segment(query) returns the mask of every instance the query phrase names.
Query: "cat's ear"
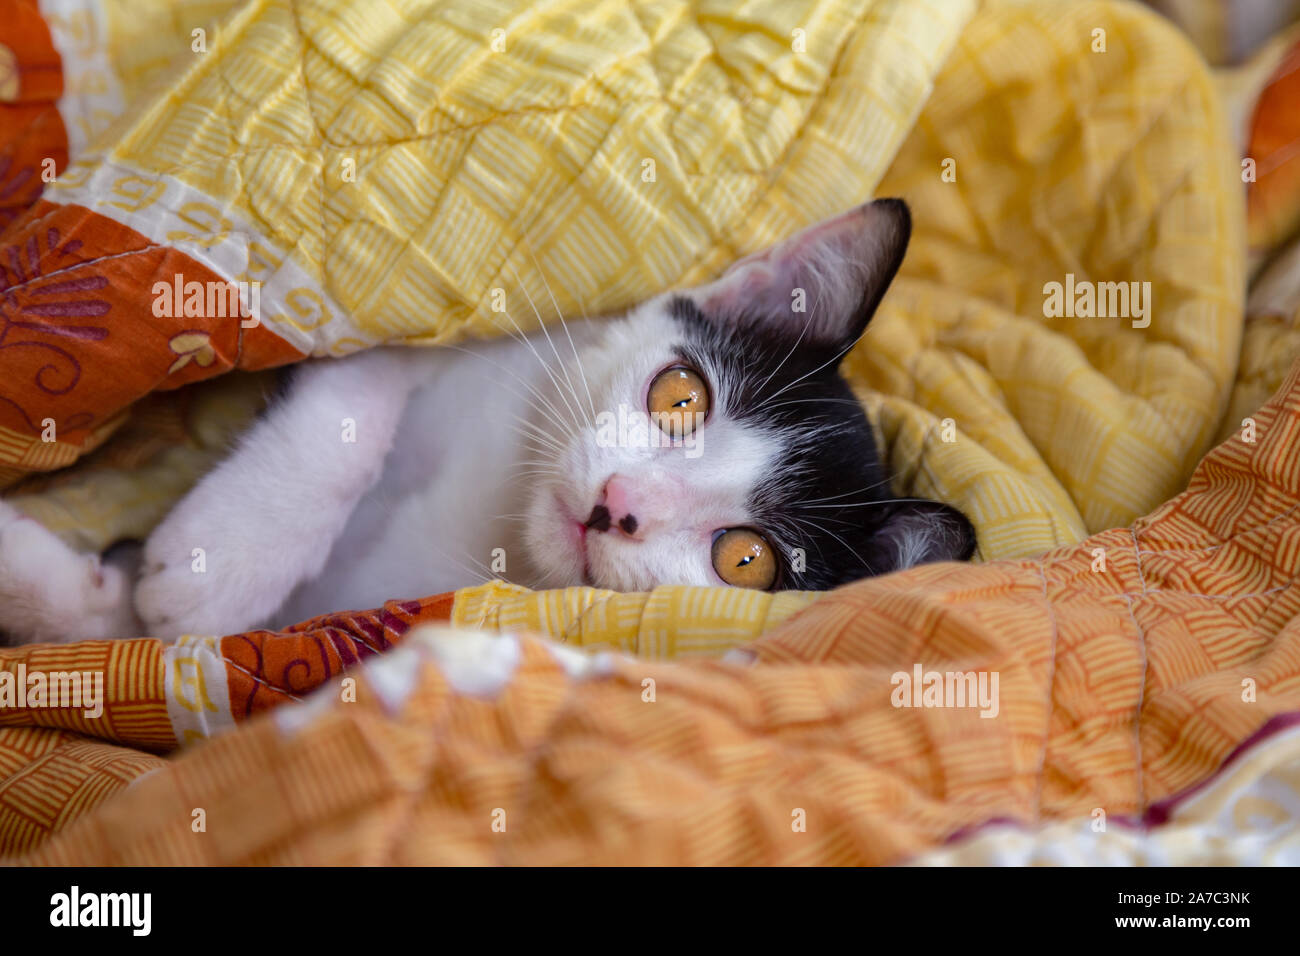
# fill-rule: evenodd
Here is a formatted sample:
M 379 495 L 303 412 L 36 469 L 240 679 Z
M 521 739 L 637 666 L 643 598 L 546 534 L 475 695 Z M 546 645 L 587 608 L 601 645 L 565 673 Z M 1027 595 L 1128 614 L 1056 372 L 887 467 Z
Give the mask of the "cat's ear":
M 974 553 L 976 538 L 973 526 L 967 517 L 957 509 L 939 502 L 920 500 L 890 502 L 887 515 L 871 539 L 873 553 L 878 556 L 876 564 L 883 564 L 886 571 L 898 570 L 916 565 L 941 561 L 965 561 Z
M 847 350 L 862 334 L 902 261 L 912 226 L 907 204 L 899 199 L 880 199 L 858 207 L 809 228 L 767 250 L 737 261 L 720 279 L 694 290 L 690 296 L 705 315 L 714 321 L 763 328 L 809 343 Z

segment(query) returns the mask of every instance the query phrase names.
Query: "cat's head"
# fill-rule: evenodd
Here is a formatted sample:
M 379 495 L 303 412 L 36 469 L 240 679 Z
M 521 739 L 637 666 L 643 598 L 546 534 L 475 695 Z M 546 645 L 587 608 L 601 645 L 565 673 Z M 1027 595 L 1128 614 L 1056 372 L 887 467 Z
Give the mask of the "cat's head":
M 537 441 L 543 476 L 531 492 L 526 535 L 530 556 L 550 586 L 583 583 L 624 591 L 645 590 L 660 584 L 732 585 L 779 589 L 821 589 L 920 563 L 970 557 L 974 547 L 973 527 L 960 511 L 938 502 L 894 498 L 867 419 L 837 366 L 863 332 L 904 257 L 911 219 L 902 200 L 878 200 L 808 229 L 764 252 L 740 260 L 713 284 L 657 297 L 601 328 L 595 341 L 555 375 L 557 391 Z

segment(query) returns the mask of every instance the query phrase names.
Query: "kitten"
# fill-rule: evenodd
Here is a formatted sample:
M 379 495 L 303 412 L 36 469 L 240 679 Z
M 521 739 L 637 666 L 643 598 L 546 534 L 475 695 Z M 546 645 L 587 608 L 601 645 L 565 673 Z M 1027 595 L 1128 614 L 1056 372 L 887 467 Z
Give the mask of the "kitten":
M 145 543 L 141 579 L 132 587 L 131 571 L 71 551 L 39 525 L 8 510 L 0 519 L 0 627 L 21 639 L 53 641 L 129 635 L 228 634 L 258 627 L 282 627 L 316 615 L 438 593 L 494 576 L 535 587 L 587 585 L 626 591 L 671 584 L 820 589 L 924 562 L 971 557 L 975 535 L 968 519 L 947 504 L 893 497 L 866 416 L 836 369 L 861 335 L 903 258 L 911 227 L 906 204 L 882 199 L 855 209 L 736 263 L 715 283 L 650 299 L 619 320 L 443 349 L 383 348 L 295 368 L 285 394 L 250 429 L 231 454 L 174 507 Z

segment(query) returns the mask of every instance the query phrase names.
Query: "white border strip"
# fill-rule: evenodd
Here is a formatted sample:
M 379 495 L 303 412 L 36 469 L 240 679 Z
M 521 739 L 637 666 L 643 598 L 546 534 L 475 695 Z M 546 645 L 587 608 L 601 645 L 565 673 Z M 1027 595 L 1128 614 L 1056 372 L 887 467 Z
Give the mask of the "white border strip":
M 69 155 L 73 160 L 84 151 L 88 143 L 125 111 L 125 98 L 120 82 L 108 58 L 109 42 L 107 20 L 100 0 L 39 0 L 39 10 L 50 30 L 54 47 L 61 57 L 64 89 L 57 106 L 67 132 Z
M 260 281 L 261 322 L 303 353 L 314 355 L 341 355 L 381 343 L 382 339 L 359 328 L 351 317 L 289 253 L 233 213 L 224 203 L 169 175 L 133 169 L 107 159 L 88 160 L 72 165 L 43 197 L 57 203 L 81 205 L 129 227 L 162 246 L 171 246 L 206 266 L 228 281 Z M 197 236 L 194 218 L 182 218 L 178 211 L 198 207 L 218 215 L 223 222 L 218 233 L 209 240 Z M 163 184 L 161 194 L 143 200 L 138 189 L 128 195 L 115 189 L 124 178 Z M 250 246 L 256 242 L 277 261 L 268 276 L 249 274 L 254 261 Z M 294 308 L 302 309 L 302 293 L 318 298 L 316 306 L 324 315 L 292 316 Z M 195 238 L 176 238 L 177 234 Z
M 208 739 L 235 726 L 230 699 L 226 661 L 220 656 L 218 638 L 187 635 L 164 647 L 162 657 L 165 699 L 169 719 L 178 742 L 182 747 L 196 738 Z

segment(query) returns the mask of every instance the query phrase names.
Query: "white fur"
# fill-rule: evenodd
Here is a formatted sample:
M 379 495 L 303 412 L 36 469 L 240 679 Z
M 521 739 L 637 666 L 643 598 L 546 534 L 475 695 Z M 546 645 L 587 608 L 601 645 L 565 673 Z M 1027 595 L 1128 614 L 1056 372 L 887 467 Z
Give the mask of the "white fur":
M 0 502 L 0 628 L 27 641 L 52 642 L 132 636 L 137 630 L 130 599 L 130 582 L 124 569 L 103 564 L 98 555 L 78 554 L 36 521 L 22 516 L 7 503 Z

